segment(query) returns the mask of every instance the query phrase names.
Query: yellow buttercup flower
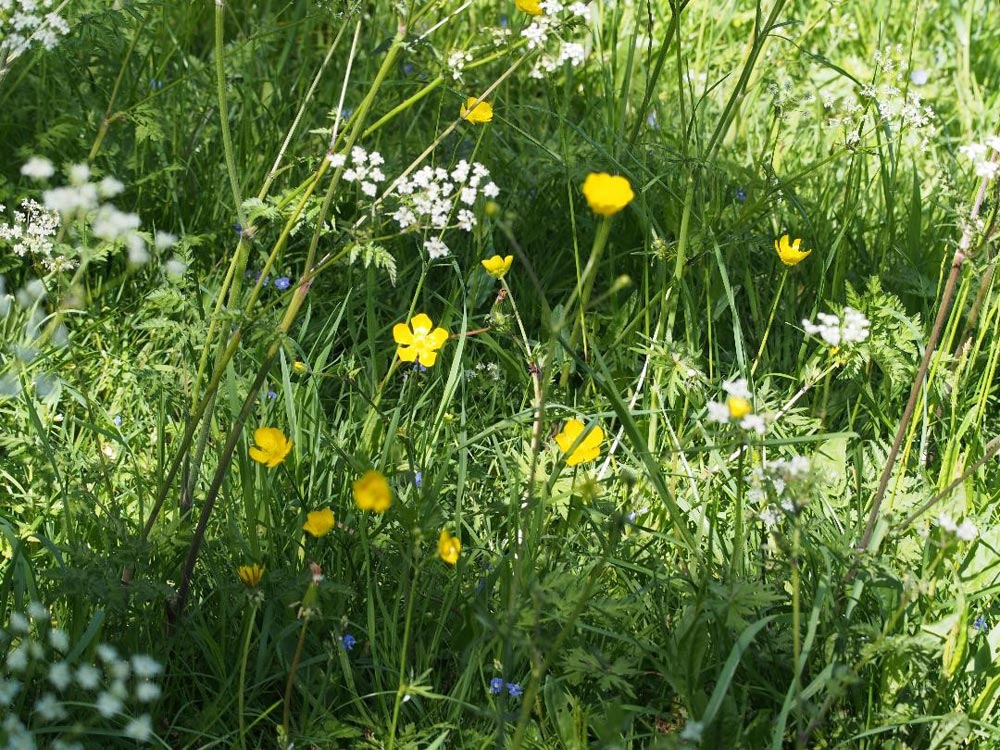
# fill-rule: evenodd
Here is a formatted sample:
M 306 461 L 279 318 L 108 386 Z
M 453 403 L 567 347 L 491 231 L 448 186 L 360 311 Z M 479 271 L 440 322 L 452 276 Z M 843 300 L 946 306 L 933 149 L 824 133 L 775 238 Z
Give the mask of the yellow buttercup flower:
M 301 374 L 306 372 L 308 368 L 306 364 L 300 360 L 295 360 L 292 365 L 293 370 L 297 373 Z
M 481 264 L 489 275 L 496 279 L 502 279 L 509 270 L 513 261 L 513 256 L 509 255 L 502 257 L 497 254 L 492 257 L 481 261 Z
M 390 508 L 392 501 L 391 490 L 385 476 L 374 470 L 369 470 L 360 478 L 353 483 L 353 492 L 355 503 L 360 510 L 369 510 L 376 513 L 382 513 Z
M 249 455 L 255 461 L 265 465 L 269 468 L 273 468 L 282 463 L 292 448 L 292 441 L 285 436 L 281 430 L 273 427 L 261 427 L 255 430 L 253 438 L 255 445 L 249 449 Z
M 795 266 L 810 254 L 812 250 L 800 251 L 801 239 L 796 239 L 790 243 L 789 235 L 786 234 L 774 242 L 775 249 L 782 263 L 788 266 Z
M 314 537 L 319 538 L 329 533 L 334 526 L 335 522 L 334 514 L 330 508 L 323 509 L 308 512 L 306 522 L 302 528 Z
M 248 565 L 239 566 L 237 570 L 238 577 L 247 588 L 255 588 L 259 585 L 265 570 L 263 566 L 256 564 Z
M 459 558 L 462 546 L 459 538 L 452 536 L 447 529 L 443 529 L 440 533 L 438 544 L 438 556 L 445 562 L 451 565 L 455 565 Z
M 533 15 L 540 15 L 544 12 L 538 0 L 515 0 L 515 5 L 518 10 Z
M 634 198 L 634 193 L 629 182 L 625 177 L 603 173 L 590 173 L 586 178 L 582 186 L 582 190 L 591 210 L 596 214 L 605 217 L 610 217 L 625 208 Z
M 603 432 L 601 428 L 595 426 L 572 451 L 566 456 L 566 464 L 572 466 L 597 458 L 600 454 L 600 445 L 603 439 Z M 576 419 L 569 419 L 555 439 L 560 449 L 565 453 L 569 452 L 574 443 L 583 432 L 585 428 L 584 423 Z
M 472 123 L 480 124 L 490 122 L 493 117 L 493 109 L 491 104 L 486 101 L 482 101 L 476 104 L 478 97 L 469 97 L 464 104 L 461 105 L 460 114 L 462 118 Z
M 748 400 L 744 398 L 736 396 L 729 397 L 726 403 L 729 410 L 729 415 L 731 419 L 738 420 L 752 413 L 752 406 Z
M 393 329 L 393 338 L 398 345 L 397 354 L 403 362 L 417 362 L 426 367 L 433 366 L 437 358 L 437 350 L 442 347 L 449 335 L 447 331 L 440 327 L 434 329 L 431 319 L 425 314 L 421 313 L 415 316 L 409 321 L 409 325 L 402 323 L 396 324 Z

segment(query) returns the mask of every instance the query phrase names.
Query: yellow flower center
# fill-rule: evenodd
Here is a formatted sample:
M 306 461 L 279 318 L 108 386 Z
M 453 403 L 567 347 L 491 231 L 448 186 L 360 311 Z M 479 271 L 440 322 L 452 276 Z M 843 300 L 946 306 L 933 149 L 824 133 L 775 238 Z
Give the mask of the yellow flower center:
M 752 413 L 752 407 L 749 401 L 741 397 L 734 396 L 727 399 L 727 405 L 729 409 L 729 414 L 732 419 L 740 419 Z

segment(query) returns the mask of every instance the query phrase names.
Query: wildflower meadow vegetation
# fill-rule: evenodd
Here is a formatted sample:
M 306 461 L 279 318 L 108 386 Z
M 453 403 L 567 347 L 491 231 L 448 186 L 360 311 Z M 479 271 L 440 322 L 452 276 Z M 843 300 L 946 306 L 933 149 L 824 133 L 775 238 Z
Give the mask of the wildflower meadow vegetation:
M 336 749 L 1000 749 L 1000 414 L 1000 285 L 995 276 L 1000 225 L 1000 17 L 994 0 L 0 0 L 0 750 L 120 748 Z

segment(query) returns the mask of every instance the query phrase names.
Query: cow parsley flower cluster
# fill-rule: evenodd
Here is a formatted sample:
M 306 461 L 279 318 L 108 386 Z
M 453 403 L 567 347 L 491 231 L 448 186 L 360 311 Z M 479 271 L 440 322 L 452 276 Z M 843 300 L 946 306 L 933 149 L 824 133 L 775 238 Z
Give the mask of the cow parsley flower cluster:
M 0 654 L 5 654 L 0 666 L 0 712 L 7 715 L 0 724 L 0 748 L 36 748 L 36 735 L 43 736 L 53 750 L 82 750 L 85 746 L 81 741 L 90 726 L 101 738 L 116 732 L 139 743 L 149 742 L 153 735 L 152 718 L 146 707 L 161 696 L 161 688 L 157 681 L 163 667 L 150 656 L 122 657 L 114 647 L 104 644 L 98 646 L 94 660 L 72 658 L 73 649 L 68 633 L 55 625 L 50 612 L 44 605 L 33 601 L 24 612 L 11 612 L 6 628 L 0 629 Z
M 356 146 L 351 149 L 350 160 L 350 166 L 343 172 L 343 179 L 348 182 L 360 184 L 362 193 L 373 198 L 378 192 L 378 184 L 385 181 L 386 177 L 381 168 L 384 163 L 384 159 L 379 152 L 375 151 L 369 153 L 361 147 Z M 337 154 L 331 153 L 327 156 L 333 167 L 338 168 L 346 165 L 348 157 L 344 154 Z
M 0 80 L 15 60 L 32 46 L 40 45 L 49 50 L 58 45 L 59 37 L 69 33 L 69 25 L 54 7 L 58 5 L 57 0 L 0 0 Z
M 455 82 L 461 82 L 463 79 L 464 67 L 473 60 L 472 54 L 466 51 L 460 50 L 453 50 L 447 58 L 446 67 L 450 75 Z
M 802 322 L 803 328 L 808 335 L 818 336 L 831 347 L 861 343 L 869 337 L 869 330 L 870 322 L 862 313 L 850 307 L 844 307 L 842 318 L 832 314 L 822 313 L 817 314 L 817 324 L 803 318 Z
M 779 524 L 783 518 L 798 515 L 804 505 L 804 498 L 809 496 L 807 484 L 812 480 L 811 465 L 809 459 L 803 456 L 795 456 L 789 459 L 781 459 L 766 461 L 751 473 L 751 487 L 747 495 L 749 501 L 761 508 L 758 515 L 766 528 L 770 530 Z
M 878 131 L 888 130 L 902 137 L 903 142 L 921 153 L 928 152 L 938 133 L 938 118 L 935 112 L 914 89 L 927 83 L 926 71 L 909 69 L 909 53 L 903 45 L 895 44 L 874 52 L 872 66 L 862 65 L 851 71 L 857 79 L 872 81 L 856 91 L 839 97 L 829 92 L 824 96 L 823 105 L 828 126 L 842 130 L 845 144 L 850 148 L 861 148 L 876 131 L 865 127 L 865 116 L 874 108 Z
M 512 33 L 512 29 L 506 25 L 501 26 L 492 26 L 482 29 L 482 32 L 489 37 L 491 45 L 495 47 L 504 47 L 509 44 Z
M 959 152 L 967 159 L 973 163 L 976 176 L 994 179 L 1000 172 L 1000 162 L 990 155 L 990 150 L 1000 153 L 1000 136 L 991 136 L 982 143 L 972 143 L 959 148 Z
M 545 48 L 554 31 L 563 23 L 571 23 L 578 19 L 585 19 L 590 15 L 586 3 L 576 2 L 565 4 L 557 0 L 544 0 L 539 4 L 543 13 L 533 17 L 532 22 L 523 29 L 520 35 L 527 40 L 527 48 L 532 50 Z M 530 77 L 540 79 L 554 72 L 566 62 L 575 67 L 582 65 L 586 57 L 586 50 L 581 43 L 561 41 L 555 54 L 544 53 L 536 61 L 529 73 Z
M 941 513 L 937 519 L 938 526 L 944 531 L 952 535 L 959 541 L 970 542 L 974 540 L 978 534 L 978 529 L 972 522 L 966 519 L 957 524 L 949 513 Z
M 138 232 L 141 221 L 138 215 L 122 211 L 108 201 L 124 191 L 124 185 L 116 178 L 107 176 L 97 181 L 91 181 L 90 166 L 81 163 L 71 166 L 67 172 L 69 184 L 43 191 L 43 203 L 47 209 L 58 214 L 64 224 L 69 225 L 78 220 L 89 222 L 92 235 L 108 244 L 123 243 L 128 251 L 130 263 L 140 264 L 150 260 L 146 239 Z M 55 172 L 50 163 L 39 157 L 35 157 L 22 168 L 23 173 L 35 179 L 46 179 Z
M 60 225 L 59 215 L 31 199 L 23 199 L 20 205 L 20 210 L 13 211 L 11 223 L 0 224 L 0 245 L 8 244 L 11 251 L 17 256 L 30 259 L 41 264 L 47 271 L 58 271 L 74 267 L 76 262 L 56 252 L 56 246 L 53 238 L 57 236 Z M 0 205 L 0 213 L 5 209 Z
M 573 68 L 582 65 L 586 57 L 586 52 L 583 45 L 575 42 L 561 42 L 558 53 L 554 55 L 545 54 L 540 57 L 529 72 L 531 78 L 542 79 L 553 73 L 565 63 L 569 63 Z
M 752 402 L 753 397 L 745 379 L 739 379 L 732 381 L 728 381 L 723 384 L 723 389 L 728 396 L 725 401 L 707 403 L 709 421 L 723 424 L 734 423 L 738 424 L 742 429 L 760 434 L 764 433 L 766 429 L 766 423 L 763 417 L 754 413 Z
M 398 184 L 397 189 L 401 204 L 391 216 L 403 231 L 424 227 L 439 231 L 438 237 L 429 239 L 425 242 L 425 249 L 433 260 L 449 254 L 450 250 L 441 238 L 444 231 L 452 226 L 470 233 L 478 222 L 473 209 L 479 197 L 494 198 L 499 195 L 499 188 L 491 181 L 489 169 L 477 162 L 470 163 L 461 159 L 450 172 L 440 167 L 425 166 Z

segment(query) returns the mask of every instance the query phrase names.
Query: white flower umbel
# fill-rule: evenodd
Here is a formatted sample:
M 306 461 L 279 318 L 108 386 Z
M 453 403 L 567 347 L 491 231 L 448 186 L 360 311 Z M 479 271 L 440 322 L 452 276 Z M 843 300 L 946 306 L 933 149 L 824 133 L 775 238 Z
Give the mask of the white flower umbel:
M 956 523 L 949 513 L 944 512 L 939 515 L 937 519 L 938 526 L 944 531 L 954 536 L 957 540 L 962 541 L 969 542 L 974 540 L 978 534 L 978 529 L 973 523 L 968 520 L 964 520 L 960 523 Z
M 83 646 L 73 649 L 67 631 L 55 626 L 57 616 L 42 604 L 34 603 L 28 607 L 27 615 L 14 611 L 0 630 L 0 640 L 7 656 L 0 664 L 0 715 L 5 717 L 0 725 L 0 748 L 43 747 L 53 750 L 81 750 L 85 747 L 105 747 L 109 737 L 122 736 L 144 743 L 153 737 L 152 719 L 142 708 L 161 697 L 162 691 L 155 679 L 164 672 L 162 665 L 149 655 L 120 656 L 114 647 L 98 644 L 95 662 L 82 657 Z M 73 728 L 72 739 L 47 737 L 56 731 L 55 722 Z M 73 658 L 81 663 L 73 665 L 63 656 L 64 652 L 77 654 Z M 95 743 L 82 743 L 77 740 L 90 738 L 91 729 Z M 45 735 L 46 745 L 35 742 Z
M 995 178 L 1000 172 L 1000 163 L 990 151 L 1000 152 L 1000 137 L 992 136 L 982 143 L 974 142 L 959 148 L 959 152 L 968 160 L 973 163 L 975 174 L 980 177 Z
M 766 421 L 761 415 L 754 413 L 752 405 L 752 394 L 745 379 L 741 379 L 723 382 L 723 390 L 727 395 L 726 401 L 710 401 L 707 405 L 708 417 L 709 421 L 722 424 L 735 423 L 742 429 L 763 435 L 766 430 Z
M 397 192 L 400 197 L 400 205 L 392 216 L 402 230 L 425 226 L 438 230 L 447 229 L 454 212 L 456 227 L 470 233 L 478 222 L 472 209 L 461 206 L 473 207 L 480 197 L 495 198 L 499 193 L 499 188 L 491 181 L 489 170 L 481 163 L 461 160 L 449 171 L 442 168 L 426 166 L 398 183 Z
M 48 678 L 49 682 L 60 691 L 65 690 L 72 683 L 72 674 L 69 665 L 64 661 L 52 663 L 49 669 Z
M 147 714 L 142 715 L 129 721 L 124 730 L 124 735 L 141 743 L 147 743 L 153 734 L 151 717 Z
M 111 242 L 127 238 L 137 231 L 141 222 L 137 214 L 123 212 L 110 204 L 105 204 L 98 212 L 92 224 L 92 232 L 99 238 Z
M 845 307 L 843 311 L 843 318 L 828 313 L 818 313 L 816 323 L 803 319 L 802 323 L 804 331 L 809 335 L 818 336 L 831 347 L 861 343 L 869 337 L 870 322 L 862 313 L 850 307 Z
M 96 709 L 101 716 L 105 718 L 110 718 L 120 713 L 123 707 L 122 701 L 118 697 L 107 691 L 100 693 L 95 705 Z
M 153 658 L 147 655 L 141 654 L 137 654 L 132 657 L 131 661 L 132 669 L 136 677 L 144 679 L 149 679 L 158 676 L 163 670 L 162 665 Z
M 57 3 L 53 0 L 0 0 L 0 78 L 1 80 L 15 60 L 33 46 L 42 46 L 49 51 L 57 45 L 60 37 L 69 33 L 69 25 L 54 9 Z
M 21 210 L 13 212 L 12 222 L 0 225 L 0 246 L 7 244 L 15 255 L 43 262 L 52 258 L 54 247 L 53 238 L 57 235 L 60 224 L 59 214 L 47 209 L 32 199 L 23 199 L 20 205 Z
M 534 17 L 536 18 L 530 24 L 522 30 L 521 34 L 527 41 L 527 45 L 530 50 L 538 49 L 544 46 L 547 41 L 553 23 L 550 16 L 544 15 Z
M 43 180 L 47 179 L 53 175 L 55 171 L 52 162 L 43 157 L 32 156 L 21 168 L 20 173 L 25 176 L 35 180 Z M 1 5 L 3 0 L 0 0 Z
M 741 378 L 731 381 L 727 381 L 723 383 L 723 390 L 731 397 L 747 399 L 748 400 L 752 398 L 752 394 L 748 386 L 746 379 Z
M 79 221 L 89 222 L 93 236 L 107 243 L 120 243 L 128 252 L 129 261 L 134 264 L 142 264 L 151 259 L 146 241 L 138 231 L 141 223 L 140 217 L 134 213 L 122 211 L 112 204 L 103 201 L 119 194 L 125 189 L 123 183 L 111 176 L 106 176 L 98 182 L 90 182 L 91 170 L 87 164 L 74 164 L 66 171 L 69 184 L 48 190 L 43 193 L 43 201 L 47 209 L 61 217 L 63 223 L 69 225 Z M 53 257 L 44 263 L 49 270 L 55 271 L 74 267 L 77 261 L 64 257 Z
M 467 63 L 472 62 L 473 58 L 472 54 L 466 51 L 460 50 L 454 50 L 448 55 L 446 66 L 453 80 L 456 82 L 462 81 L 464 69 Z
M 343 179 L 348 182 L 360 184 L 362 193 L 373 198 L 378 192 L 378 183 L 384 182 L 386 178 L 381 168 L 384 162 L 380 152 L 369 152 L 356 145 L 351 151 L 350 158 L 350 167 L 343 172 Z M 338 155 L 329 155 L 332 164 Z M 338 159 L 341 165 L 346 164 L 346 157 L 342 160 Z
M 424 242 L 424 247 L 428 254 L 431 260 L 436 260 L 447 256 L 450 254 L 450 250 L 446 244 L 439 238 L 430 238 Z

